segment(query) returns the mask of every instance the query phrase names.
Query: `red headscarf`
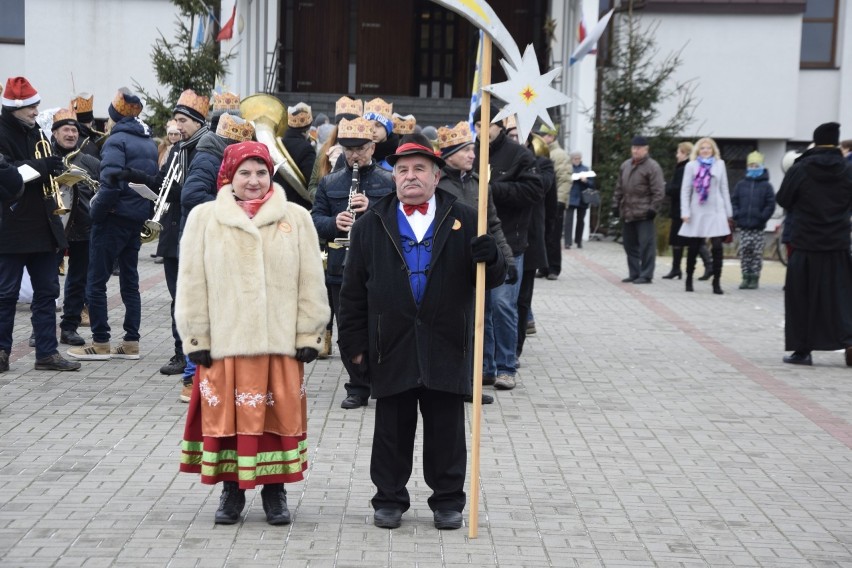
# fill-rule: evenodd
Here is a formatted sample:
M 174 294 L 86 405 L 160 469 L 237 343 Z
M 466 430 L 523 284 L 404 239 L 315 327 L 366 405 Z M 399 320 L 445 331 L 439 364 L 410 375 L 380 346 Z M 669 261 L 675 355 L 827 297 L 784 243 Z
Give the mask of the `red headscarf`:
M 259 159 L 265 162 L 271 177 L 274 173 L 274 166 L 268 150 L 266 146 L 260 142 L 248 141 L 227 146 L 224 151 L 223 160 L 218 174 L 217 183 L 217 190 L 219 190 L 225 185 L 231 184 L 235 173 L 238 168 L 245 160 L 253 158 Z

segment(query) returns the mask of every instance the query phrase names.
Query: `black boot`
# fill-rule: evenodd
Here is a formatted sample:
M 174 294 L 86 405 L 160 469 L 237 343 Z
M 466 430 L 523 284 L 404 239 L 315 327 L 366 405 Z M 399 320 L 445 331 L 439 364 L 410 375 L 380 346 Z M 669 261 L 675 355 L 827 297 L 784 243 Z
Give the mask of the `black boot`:
M 686 277 L 685 292 L 693 292 L 693 278 L 696 262 L 696 252 L 690 247 L 687 253 L 686 272 Z
M 662 277 L 664 279 L 678 279 L 682 278 L 682 272 L 680 268 L 680 265 L 683 253 L 683 247 L 675 246 L 672 249 L 673 256 L 672 263 L 672 267 L 670 272 Z
M 711 256 L 707 249 L 706 243 L 702 243 L 698 250 L 698 254 L 701 256 L 704 267 L 704 274 L 698 279 L 704 281 L 709 280 L 713 274 L 714 264 L 712 260 L 711 261 Z
M 283 484 L 270 484 L 264 485 L 261 494 L 263 507 L 267 517 L 268 524 L 273 525 L 283 525 L 291 523 L 291 516 L 287 506 L 286 491 Z
M 215 524 L 234 524 L 238 522 L 242 511 L 245 505 L 245 490 L 239 489 L 238 482 L 226 481 L 223 484 L 223 490 L 220 499 L 219 507 L 215 513 Z
M 714 294 L 720 295 L 724 294 L 720 285 L 720 277 L 721 277 L 723 261 L 722 262 L 723 251 L 721 247 L 717 248 L 714 247 L 712 251 L 713 259 L 713 278 L 712 285 Z

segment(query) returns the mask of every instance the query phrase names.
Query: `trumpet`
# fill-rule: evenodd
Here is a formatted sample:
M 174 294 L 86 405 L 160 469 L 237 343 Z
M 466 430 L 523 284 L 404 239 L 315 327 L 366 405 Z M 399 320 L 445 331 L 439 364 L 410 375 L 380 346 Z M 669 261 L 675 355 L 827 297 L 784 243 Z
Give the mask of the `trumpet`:
M 44 195 L 45 199 L 53 199 L 58 206 L 53 212 L 54 215 L 64 215 L 70 212 L 70 209 L 65 207 L 62 198 L 60 186 L 55 177 L 50 175 L 47 182 L 44 186 Z M 35 144 L 35 159 L 45 158 L 53 155 L 52 149 L 50 144 L 43 132 L 39 129 L 40 140 Z
M 175 181 L 180 178 L 182 169 L 179 163 L 178 154 L 176 153 L 172 161 L 165 177 L 159 189 L 158 196 L 155 202 L 155 210 L 152 218 L 145 221 L 140 234 L 141 242 L 146 243 L 156 240 L 163 228 L 159 221 L 164 213 L 168 210 L 170 204 L 167 199 L 170 188 Z
M 353 208 L 353 197 L 359 193 L 360 185 L 359 167 L 357 162 L 354 162 L 352 169 L 352 177 L 347 207 L 346 211 L 352 215 L 353 223 L 356 216 L 356 214 Z M 350 244 L 350 239 L 351 227 L 346 233 L 346 237 L 334 238 L 334 243 L 344 248 L 348 248 Z

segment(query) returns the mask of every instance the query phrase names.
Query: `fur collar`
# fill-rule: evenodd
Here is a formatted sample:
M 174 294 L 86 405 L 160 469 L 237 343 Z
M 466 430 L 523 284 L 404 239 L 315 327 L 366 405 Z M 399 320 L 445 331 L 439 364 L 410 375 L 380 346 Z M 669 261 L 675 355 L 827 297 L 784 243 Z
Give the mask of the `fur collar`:
M 274 192 L 273 196 L 260 208 L 254 218 L 250 219 L 236 201 L 231 184 L 223 186 L 218 192 L 214 207 L 214 213 L 217 221 L 224 225 L 236 227 L 250 233 L 258 233 L 259 228 L 273 223 L 277 223 L 285 213 L 287 201 L 284 191 L 278 183 L 273 183 L 272 191 Z

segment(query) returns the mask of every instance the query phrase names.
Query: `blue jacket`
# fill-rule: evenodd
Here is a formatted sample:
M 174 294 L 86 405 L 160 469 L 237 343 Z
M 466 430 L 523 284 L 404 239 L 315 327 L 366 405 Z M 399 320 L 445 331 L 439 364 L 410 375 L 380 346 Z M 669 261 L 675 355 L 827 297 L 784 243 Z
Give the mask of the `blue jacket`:
M 127 224 L 135 224 L 141 227 L 142 223 L 153 215 L 153 202 L 144 198 L 131 189 L 126 181 L 114 181 L 113 176 L 125 168 L 137 169 L 151 176 L 156 176 L 158 172 L 157 162 L 158 158 L 157 145 L 152 139 L 149 127 L 139 119 L 127 117 L 115 124 L 101 151 L 102 156 L 100 176 L 100 188 L 91 202 L 91 215 L 93 224 L 102 223 L 109 217 L 116 218 Z
M 731 201 L 733 212 L 733 218 L 738 228 L 745 229 L 764 229 L 775 210 L 775 193 L 773 187 L 769 182 L 768 171 L 764 171 L 760 177 L 753 179 L 745 178 L 738 182 L 731 193 Z
M 199 140 L 195 153 L 189 166 L 181 192 L 180 201 L 182 211 L 181 232 L 191 210 L 196 206 L 216 199 L 218 174 L 226 147 L 237 142 L 218 135 L 214 132 L 209 132 Z
M 578 180 L 573 180 L 569 196 L 568 206 L 573 207 L 580 207 L 585 208 L 589 206 L 582 201 L 582 192 L 586 189 L 595 187 L 594 178 L 587 178 L 586 181 Z M 573 166 L 573 174 L 589 171 L 589 167 L 582 163 L 577 166 Z

